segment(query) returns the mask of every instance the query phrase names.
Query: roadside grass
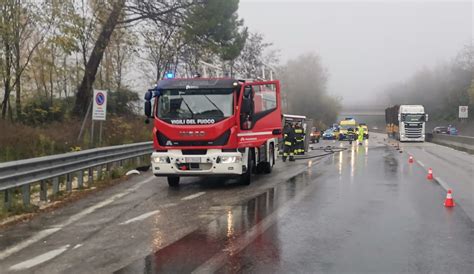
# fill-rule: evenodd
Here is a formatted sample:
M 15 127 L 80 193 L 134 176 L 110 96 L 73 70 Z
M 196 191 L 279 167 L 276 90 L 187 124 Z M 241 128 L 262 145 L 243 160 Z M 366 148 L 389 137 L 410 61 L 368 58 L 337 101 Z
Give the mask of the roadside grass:
M 90 131 L 91 127 L 89 121 L 86 125 L 81 140 L 77 141 L 82 121 L 73 118 L 60 122 L 54 122 L 38 126 L 32 126 L 19 123 L 12 123 L 8 121 L 0 119 L 0 162 L 12 161 L 63 153 L 91 148 L 92 147 L 118 145 L 152 140 L 152 126 L 145 124 L 141 118 L 137 116 L 123 117 L 108 115 L 107 120 L 103 124 L 102 142 L 99 144 L 98 138 L 99 126 L 96 122 L 94 145 L 92 144 Z

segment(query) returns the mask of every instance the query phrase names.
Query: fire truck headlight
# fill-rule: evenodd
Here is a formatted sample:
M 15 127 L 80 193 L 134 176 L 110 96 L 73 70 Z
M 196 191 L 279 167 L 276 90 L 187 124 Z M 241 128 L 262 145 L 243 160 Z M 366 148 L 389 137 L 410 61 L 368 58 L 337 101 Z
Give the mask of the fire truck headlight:
M 151 158 L 152 162 L 158 164 L 162 163 L 166 163 L 168 162 L 169 164 L 169 158 L 166 156 L 156 156 Z
M 221 163 L 227 164 L 232 163 L 240 162 L 241 161 L 241 157 L 239 156 L 222 156 L 220 157 L 221 159 Z

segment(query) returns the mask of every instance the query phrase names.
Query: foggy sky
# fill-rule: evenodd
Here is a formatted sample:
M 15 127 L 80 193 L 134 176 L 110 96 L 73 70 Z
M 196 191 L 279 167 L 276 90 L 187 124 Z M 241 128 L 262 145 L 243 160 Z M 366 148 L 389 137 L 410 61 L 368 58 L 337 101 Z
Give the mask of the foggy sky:
M 349 105 L 365 102 L 377 102 L 373 95 L 391 83 L 405 80 L 418 70 L 451 60 L 462 47 L 472 41 L 473 33 L 473 4 L 469 1 L 387 1 L 302 1 L 240 0 L 239 16 L 243 18 L 250 31 L 263 33 L 268 41 L 274 43 L 275 48 L 280 49 L 282 62 L 306 52 L 314 52 L 320 55 L 330 74 L 328 86 L 330 94 L 342 96 L 344 104 Z

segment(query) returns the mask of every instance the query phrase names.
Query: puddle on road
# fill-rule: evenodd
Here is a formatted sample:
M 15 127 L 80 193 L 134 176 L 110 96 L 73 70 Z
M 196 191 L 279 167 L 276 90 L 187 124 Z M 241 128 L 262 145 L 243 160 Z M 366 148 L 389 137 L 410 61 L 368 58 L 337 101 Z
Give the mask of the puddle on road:
M 236 244 L 238 238 L 255 226 L 258 229 L 261 222 L 280 207 L 292 199 L 299 193 L 305 189 L 319 175 L 315 173 L 303 172 L 289 179 L 285 182 L 278 185 L 239 205 L 229 207 L 227 212 L 205 226 L 187 235 L 175 242 L 142 259 L 138 260 L 123 268 L 114 273 L 156 273 L 154 272 L 176 273 L 191 272 L 216 254 L 224 251 L 228 252 L 227 256 L 232 256 L 231 251 L 235 250 L 232 245 Z
M 385 154 L 383 158 L 384 160 L 384 171 L 387 176 L 393 176 L 397 174 L 399 167 L 398 160 L 395 158 L 394 153 L 389 152 Z

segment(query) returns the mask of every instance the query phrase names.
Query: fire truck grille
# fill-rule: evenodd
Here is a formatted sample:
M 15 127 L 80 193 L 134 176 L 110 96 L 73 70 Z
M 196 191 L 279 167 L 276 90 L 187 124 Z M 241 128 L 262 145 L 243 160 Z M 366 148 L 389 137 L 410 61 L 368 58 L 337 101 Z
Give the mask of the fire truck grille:
M 229 139 L 230 135 L 230 130 L 227 130 L 227 131 L 216 139 L 214 140 L 197 140 L 189 141 L 175 140 L 171 140 L 166 136 L 160 132 L 157 132 L 157 137 L 159 145 L 162 146 L 170 147 L 175 146 L 222 146 L 226 145 Z

